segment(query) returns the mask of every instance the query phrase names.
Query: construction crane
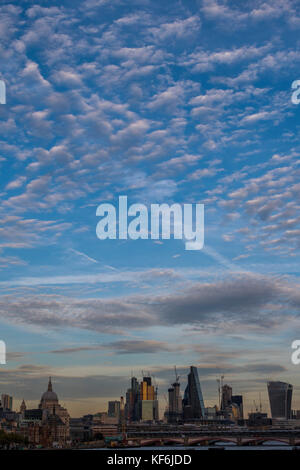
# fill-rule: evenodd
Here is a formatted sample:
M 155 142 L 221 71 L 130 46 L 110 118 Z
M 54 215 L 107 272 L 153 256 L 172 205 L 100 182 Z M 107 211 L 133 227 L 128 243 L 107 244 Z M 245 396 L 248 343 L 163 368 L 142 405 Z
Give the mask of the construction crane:
M 122 438 L 123 443 L 127 442 L 126 441 L 127 436 L 126 435 L 126 426 L 125 411 L 124 398 L 125 397 L 121 396 L 120 401 L 120 422 L 121 426 Z
M 219 378 L 217 379 L 218 387 L 219 403 L 219 409 L 221 410 L 222 401 L 221 400 L 221 396 L 223 387 L 223 383 L 224 375 L 221 375 L 221 376 L 220 380 Z
M 158 391 L 158 387 L 156 379 L 154 375 L 155 374 L 152 374 L 153 382 L 153 383 L 155 387 L 155 398 L 157 398 Z
M 218 377 L 216 380 L 218 385 L 218 389 L 219 405 L 219 409 L 221 408 L 221 404 L 220 391 L 220 380 Z
M 260 414 L 262 411 L 262 407 L 261 396 L 261 392 L 259 392 L 260 406 Z
M 177 374 L 177 372 L 176 365 L 174 366 L 175 372 L 175 382 L 178 383 L 179 381 L 180 376 Z

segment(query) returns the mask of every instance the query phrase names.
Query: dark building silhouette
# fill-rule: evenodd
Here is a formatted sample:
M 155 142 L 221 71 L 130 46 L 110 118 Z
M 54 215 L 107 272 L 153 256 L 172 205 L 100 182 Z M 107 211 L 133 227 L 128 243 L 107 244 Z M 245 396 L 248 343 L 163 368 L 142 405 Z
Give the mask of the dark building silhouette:
M 42 421 L 43 417 L 43 410 L 39 409 L 29 409 L 24 411 L 24 415 L 23 422 L 28 421 Z
M 151 387 L 152 385 L 151 377 L 149 376 L 145 376 L 147 377 L 143 377 L 143 382 L 147 384 L 148 387 Z
M 247 423 L 249 427 L 259 427 L 268 426 L 272 425 L 272 421 L 271 419 L 267 417 L 267 413 L 257 412 L 259 411 L 255 412 L 249 413 Z
M 130 422 L 134 422 L 139 420 L 140 419 L 139 414 L 139 408 L 138 404 L 139 400 L 139 385 L 137 380 L 136 377 L 132 377 L 131 380 L 131 388 L 128 389 L 126 393 L 125 415 L 128 421 Z
M 197 368 L 193 366 L 190 367 L 190 372 L 188 375 L 188 384 L 185 390 L 183 401 L 183 410 L 185 420 L 192 419 L 199 419 L 205 417 L 205 410 L 203 397 L 199 380 Z
M 6 410 L 11 411 L 13 407 L 13 397 L 9 395 L 5 394 L 2 394 L 1 397 L 1 404 L 3 409 Z
M 239 418 L 242 419 L 243 419 L 244 416 L 243 411 L 243 396 L 241 395 L 232 395 L 232 404 L 236 405 L 238 407 L 239 413 Z
M 226 418 L 235 420 L 243 418 L 243 399 L 242 395 L 232 395 L 232 387 L 226 384 L 223 384 L 221 392 L 222 392 L 221 399 L 221 411 L 222 415 Z
M 109 417 L 113 417 L 119 419 L 120 417 L 120 401 L 109 401 L 108 404 L 108 415 Z
M 225 383 L 222 387 L 222 396 L 221 405 L 221 409 L 224 410 L 229 406 L 232 404 L 232 387 L 226 384 Z
M 292 396 L 293 386 L 287 383 L 278 381 L 272 381 L 267 384 L 271 412 L 272 418 L 287 419 L 291 419 L 291 410 Z

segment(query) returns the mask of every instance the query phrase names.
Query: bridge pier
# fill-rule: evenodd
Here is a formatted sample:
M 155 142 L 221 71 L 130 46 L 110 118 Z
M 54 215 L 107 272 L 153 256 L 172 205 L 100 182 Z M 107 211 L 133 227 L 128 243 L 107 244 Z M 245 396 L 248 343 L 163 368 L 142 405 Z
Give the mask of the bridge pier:
M 249 442 L 249 446 L 255 446 L 260 445 L 262 444 L 258 441 L 256 440 L 252 440 L 254 441 Z
M 189 444 L 189 437 L 188 436 L 184 436 L 184 446 L 188 446 Z

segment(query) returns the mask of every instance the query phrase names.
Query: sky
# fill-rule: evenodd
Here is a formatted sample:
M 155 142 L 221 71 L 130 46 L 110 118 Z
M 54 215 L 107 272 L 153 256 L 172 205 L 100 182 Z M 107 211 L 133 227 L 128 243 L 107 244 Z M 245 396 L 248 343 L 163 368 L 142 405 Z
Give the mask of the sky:
M 243 394 L 246 412 L 253 410 L 261 395 L 263 409 L 268 412 L 267 380 L 281 380 L 294 384 L 293 409 L 300 409 L 299 367 L 291 363 L 291 343 L 299 338 L 300 290 L 299 271 L 300 197 L 299 144 L 300 107 L 292 103 L 292 82 L 300 78 L 300 4 L 292 0 L 253 1 L 195 0 L 167 0 L 160 2 L 145 0 L 3 1 L 0 6 L 0 78 L 6 83 L 6 104 L 0 105 L 0 339 L 7 343 L 7 365 L 0 365 L 0 392 L 13 394 L 16 408 L 24 397 L 28 406 L 35 407 L 47 386 L 48 376 L 52 376 L 54 389 L 73 417 L 107 410 L 107 401 L 125 394 L 132 375 L 152 374 L 159 388 L 161 413 L 166 405 L 164 394 L 174 377 L 175 363 L 184 389 L 190 364 L 197 366 L 206 407 L 218 403 L 217 380 L 221 374 L 236 394 Z M 205 204 L 205 247 L 198 251 L 186 251 L 184 240 L 98 240 L 96 208 L 104 202 L 117 206 L 120 195 L 127 196 L 129 204 Z

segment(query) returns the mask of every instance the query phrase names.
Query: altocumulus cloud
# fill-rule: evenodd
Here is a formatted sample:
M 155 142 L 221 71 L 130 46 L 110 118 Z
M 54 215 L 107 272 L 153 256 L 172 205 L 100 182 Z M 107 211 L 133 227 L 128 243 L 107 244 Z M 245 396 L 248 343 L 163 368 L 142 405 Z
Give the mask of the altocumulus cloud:
M 183 347 L 176 345 L 176 347 L 173 347 L 164 342 L 160 341 L 150 340 L 120 340 L 122 341 L 111 342 L 111 343 L 69 348 L 65 348 L 51 351 L 52 353 L 59 354 L 73 354 L 79 352 L 102 350 L 110 350 L 114 351 L 118 354 L 130 354 L 141 353 L 146 354 L 150 353 L 165 352 L 178 351 L 179 349 L 183 349 Z
M 1 296 L 0 307 L 1 316 L 11 323 L 20 324 L 30 324 L 42 327 L 60 328 L 71 327 L 109 333 L 121 333 L 129 329 L 145 329 L 156 326 L 194 325 L 201 328 L 223 328 L 244 325 L 257 329 L 267 329 L 279 326 L 289 317 L 296 317 L 299 313 L 299 286 L 281 279 L 258 275 L 252 275 L 242 274 L 227 279 L 208 283 L 195 283 L 179 292 L 173 292 L 163 296 L 136 295 L 101 299 L 97 298 L 76 299 L 57 295 L 37 295 L 19 298 L 9 295 Z

